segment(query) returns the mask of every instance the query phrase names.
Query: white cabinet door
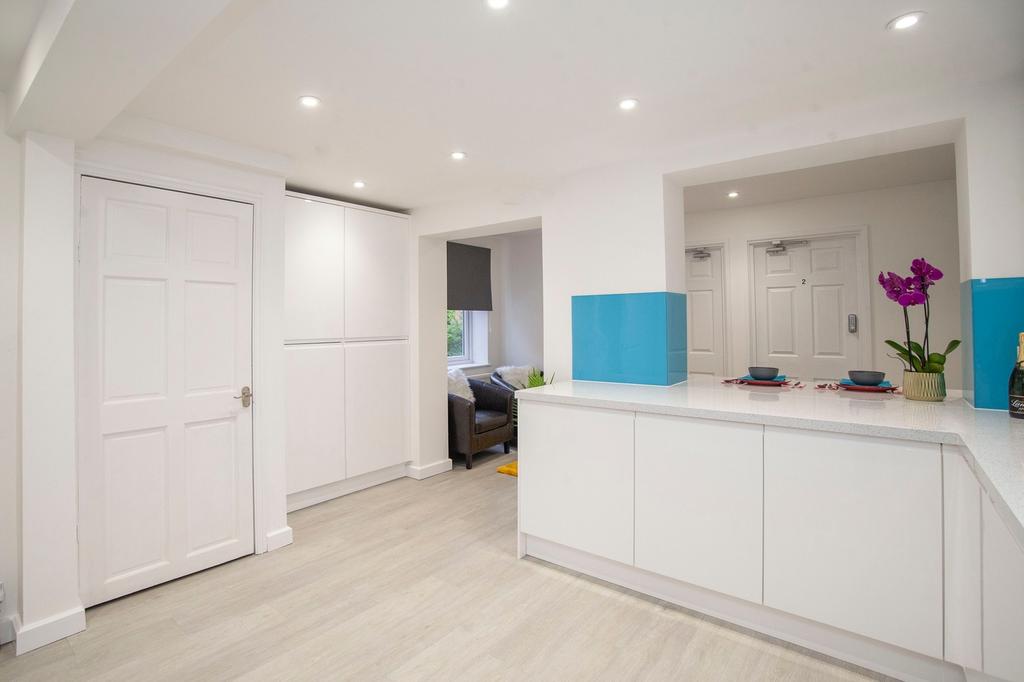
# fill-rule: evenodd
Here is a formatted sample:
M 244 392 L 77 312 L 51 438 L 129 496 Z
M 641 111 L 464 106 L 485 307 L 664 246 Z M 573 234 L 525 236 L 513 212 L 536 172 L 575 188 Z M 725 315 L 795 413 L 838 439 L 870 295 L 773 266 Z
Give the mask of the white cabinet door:
M 287 436 L 286 446 L 287 460 L 287 494 L 311 489 L 345 479 L 344 349 L 340 343 L 291 345 L 285 347 Z
M 942 445 L 943 452 L 945 591 L 945 660 L 976 670 L 982 670 L 982 631 L 981 520 L 980 487 L 958 448 L 954 446 Z
M 940 659 L 943 654 L 943 613 L 942 484 L 939 445 L 768 427 L 765 431 L 764 538 L 764 601 L 766 605 Z
M 983 629 L 984 673 L 1016 682 L 1024 681 L 1024 551 L 1009 532 L 987 496 L 983 496 L 982 504 L 983 590 Z
M 404 337 L 408 336 L 409 284 L 408 276 L 411 242 L 408 219 L 357 209 L 345 208 L 345 327 L 347 339 Z
M 409 345 L 407 341 L 355 342 L 345 346 L 345 413 L 346 471 L 350 478 L 405 462 L 409 460 L 408 441 L 409 437 L 408 424 L 410 410 L 409 365 Z
M 762 597 L 762 487 L 763 483 L 762 426 L 641 414 L 636 417 L 636 567 L 759 603 Z
M 344 208 L 332 204 L 286 196 L 285 259 L 285 337 L 286 341 L 337 340 L 344 336 L 343 316 L 344 262 Z
M 627 412 L 520 401 L 519 406 L 519 499 L 520 531 L 626 564 L 633 564 L 634 414 Z

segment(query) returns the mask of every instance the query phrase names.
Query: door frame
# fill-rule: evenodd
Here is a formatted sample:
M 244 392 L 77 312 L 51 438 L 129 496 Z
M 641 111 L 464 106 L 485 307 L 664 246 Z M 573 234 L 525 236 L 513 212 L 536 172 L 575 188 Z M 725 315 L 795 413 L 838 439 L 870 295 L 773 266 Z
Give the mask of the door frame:
M 732 327 L 730 313 L 729 296 L 730 292 L 729 279 L 730 269 L 728 255 L 728 243 L 724 241 L 714 241 L 699 240 L 695 241 L 687 241 L 683 249 L 698 248 L 716 248 L 721 251 L 722 271 L 722 305 L 723 361 L 722 365 L 725 376 L 731 376 Z M 684 265 L 686 256 L 684 249 Z
M 859 351 L 860 356 L 858 362 L 863 366 L 874 367 L 874 347 L 872 326 L 873 308 L 871 301 L 869 238 L 870 229 L 868 225 L 858 225 L 831 229 L 789 232 L 785 234 L 747 239 L 747 263 L 749 284 L 748 299 L 748 323 L 750 332 L 748 342 L 748 362 L 753 363 L 756 356 L 756 322 L 755 307 L 756 285 L 754 275 L 754 253 L 755 245 L 774 240 L 803 239 L 809 240 L 853 237 L 857 246 L 856 263 L 858 303 L 858 333 L 860 337 Z
M 272 384 L 266 380 L 268 369 L 267 348 L 263 340 L 267 323 L 263 307 L 264 296 L 261 284 L 265 275 L 265 269 L 262 264 L 265 247 L 262 226 L 264 209 L 262 196 L 256 193 L 170 177 L 94 162 L 77 161 L 75 165 L 74 199 L 75 239 L 76 251 L 74 260 L 75 304 L 74 308 L 76 385 L 75 390 L 76 466 L 80 466 L 81 438 L 78 393 L 78 368 L 81 349 L 78 339 L 84 314 L 79 295 L 81 273 L 79 266 L 78 250 L 81 240 L 81 183 L 84 176 L 203 196 L 248 204 L 253 207 L 252 277 L 252 318 L 251 337 L 252 359 L 252 383 L 254 396 L 259 396 L 259 387 Z M 253 527 L 254 554 L 260 554 L 291 542 L 290 530 L 280 543 L 272 547 L 267 535 L 280 529 L 269 528 L 266 510 L 271 503 L 272 491 L 268 485 L 267 464 L 272 454 L 264 444 L 271 442 L 269 420 L 261 418 L 257 405 L 259 399 L 255 397 L 252 419 Z M 79 481 L 76 473 L 76 489 Z

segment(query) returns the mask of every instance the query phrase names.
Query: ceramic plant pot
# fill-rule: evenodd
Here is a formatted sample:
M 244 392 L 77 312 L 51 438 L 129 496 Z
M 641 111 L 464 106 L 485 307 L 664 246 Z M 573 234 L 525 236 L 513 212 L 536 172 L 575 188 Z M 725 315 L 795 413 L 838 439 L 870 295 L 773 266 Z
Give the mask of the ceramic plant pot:
M 929 373 L 904 371 L 903 378 L 903 394 L 906 399 L 910 400 L 940 402 L 946 398 L 946 390 L 944 373 Z

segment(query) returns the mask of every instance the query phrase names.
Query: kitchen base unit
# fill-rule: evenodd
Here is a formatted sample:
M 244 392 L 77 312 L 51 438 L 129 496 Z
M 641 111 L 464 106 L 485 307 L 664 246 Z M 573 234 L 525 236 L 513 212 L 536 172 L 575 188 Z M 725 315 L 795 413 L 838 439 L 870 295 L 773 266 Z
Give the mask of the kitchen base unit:
M 1024 486 L 994 465 L 1024 447 L 1024 427 L 973 410 L 955 398 L 942 405 L 916 404 L 894 396 L 851 397 L 834 393 L 743 389 L 696 377 L 686 385 L 654 388 L 574 381 L 519 392 L 519 555 L 534 557 L 900 679 L 929 680 L 995 679 L 1024 680 L 1024 535 L 1014 502 Z

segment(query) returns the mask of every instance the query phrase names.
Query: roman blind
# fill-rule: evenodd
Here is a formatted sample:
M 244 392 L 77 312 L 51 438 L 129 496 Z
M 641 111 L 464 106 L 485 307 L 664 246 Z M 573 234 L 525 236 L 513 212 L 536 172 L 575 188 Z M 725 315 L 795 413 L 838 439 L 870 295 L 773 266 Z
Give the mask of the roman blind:
M 447 309 L 452 310 L 475 310 L 488 311 L 492 310 L 491 274 L 491 249 L 449 242 L 447 242 Z

